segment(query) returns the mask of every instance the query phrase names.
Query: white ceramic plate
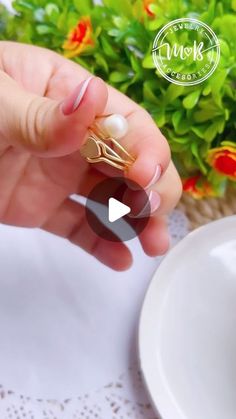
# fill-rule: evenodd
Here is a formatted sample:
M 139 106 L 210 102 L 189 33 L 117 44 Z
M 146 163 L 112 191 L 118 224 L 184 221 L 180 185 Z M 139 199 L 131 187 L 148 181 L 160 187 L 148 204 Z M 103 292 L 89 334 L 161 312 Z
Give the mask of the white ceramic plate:
M 153 404 L 163 419 L 236 419 L 236 251 L 236 215 L 204 226 L 190 234 L 171 250 L 156 272 L 146 295 L 141 315 L 139 333 L 139 346 L 141 367 Z

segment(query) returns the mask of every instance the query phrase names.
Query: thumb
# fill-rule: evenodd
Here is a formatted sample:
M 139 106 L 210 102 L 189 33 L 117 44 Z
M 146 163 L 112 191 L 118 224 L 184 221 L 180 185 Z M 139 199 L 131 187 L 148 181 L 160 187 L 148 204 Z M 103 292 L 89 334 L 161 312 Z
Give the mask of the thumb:
M 96 116 L 102 114 L 106 105 L 108 93 L 106 85 L 100 78 L 94 77 L 90 77 L 78 85 L 71 94 L 62 101 L 58 101 L 32 94 L 25 90 L 4 72 L 0 72 L 0 139 L 9 144 L 22 147 L 31 152 L 39 156 L 50 157 L 57 157 L 69 154 L 79 149 L 86 137 L 88 128 L 93 122 Z

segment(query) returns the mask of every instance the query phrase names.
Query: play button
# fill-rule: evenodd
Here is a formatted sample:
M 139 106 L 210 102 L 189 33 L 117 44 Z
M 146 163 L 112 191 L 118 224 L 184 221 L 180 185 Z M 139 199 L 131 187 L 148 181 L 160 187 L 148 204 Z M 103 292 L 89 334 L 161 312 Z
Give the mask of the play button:
M 108 215 L 109 222 L 113 222 L 123 217 L 131 212 L 131 208 L 114 198 L 109 198 Z
M 115 177 L 106 179 L 98 183 L 90 192 L 87 198 L 86 205 L 86 215 L 87 221 L 91 229 L 99 236 L 110 241 L 128 241 L 139 235 L 145 228 L 149 220 L 150 210 L 149 197 L 146 191 L 134 182 L 121 177 Z M 140 216 L 145 208 L 145 218 Z

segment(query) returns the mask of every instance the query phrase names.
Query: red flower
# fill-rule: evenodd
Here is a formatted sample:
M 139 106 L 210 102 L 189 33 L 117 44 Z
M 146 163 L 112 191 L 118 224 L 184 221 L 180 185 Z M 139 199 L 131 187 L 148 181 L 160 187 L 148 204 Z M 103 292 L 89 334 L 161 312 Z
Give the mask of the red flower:
M 203 178 L 200 174 L 191 177 L 183 180 L 183 190 L 189 194 L 196 199 L 200 199 L 204 197 L 211 197 L 216 196 L 216 194 L 213 189 L 212 187 L 207 180 Z
M 236 181 L 236 145 L 235 147 L 230 145 L 226 145 L 210 150 L 208 153 L 208 159 L 207 159 L 210 166 L 212 167 L 218 172 L 224 175 L 230 179 L 234 181 Z
M 152 10 L 150 6 L 155 3 L 152 1 L 154 0 L 143 0 L 144 11 L 145 11 L 147 15 L 151 17 L 155 17 L 155 13 Z
M 64 55 L 69 58 L 71 58 L 78 55 L 83 51 L 89 46 L 93 46 L 94 42 L 92 38 L 92 27 L 90 17 L 82 17 L 75 27 L 69 32 L 68 36 L 63 45 L 63 49 L 65 50 L 65 54 Z

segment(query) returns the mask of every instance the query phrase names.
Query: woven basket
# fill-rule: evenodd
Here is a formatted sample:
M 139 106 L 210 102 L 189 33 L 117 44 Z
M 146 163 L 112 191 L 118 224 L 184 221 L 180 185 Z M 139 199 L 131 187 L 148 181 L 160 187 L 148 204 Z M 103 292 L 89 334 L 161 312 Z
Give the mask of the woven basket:
M 177 208 L 185 213 L 190 223 L 190 231 L 200 226 L 217 219 L 228 216 L 236 214 L 236 188 L 229 188 L 224 198 L 210 198 L 198 200 L 194 199 L 189 195 L 184 193 L 180 202 Z

